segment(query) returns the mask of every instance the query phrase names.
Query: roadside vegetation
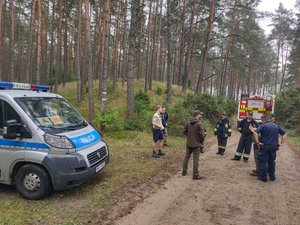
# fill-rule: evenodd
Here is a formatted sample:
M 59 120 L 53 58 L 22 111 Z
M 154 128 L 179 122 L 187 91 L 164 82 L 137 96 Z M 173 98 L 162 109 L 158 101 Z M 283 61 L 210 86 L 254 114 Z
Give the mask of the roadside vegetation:
M 73 189 L 54 193 L 46 199 L 38 201 L 30 201 L 22 199 L 16 192 L 14 187 L 0 185 L 0 224 L 82 224 L 95 223 L 99 224 L 108 219 L 109 209 L 119 201 L 135 185 L 156 182 L 157 175 L 177 173 L 185 150 L 185 140 L 182 134 L 182 128 L 193 110 L 198 109 L 203 110 L 207 116 L 205 124 L 210 134 L 212 129 L 208 118 L 212 120 L 218 118 L 218 113 L 224 110 L 230 110 L 228 105 L 225 101 L 215 99 L 208 95 L 194 95 L 190 93 L 185 98 L 181 93 L 181 88 L 174 86 L 173 92 L 174 96 L 173 104 L 167 105 L 171 120 L 169 124 L 170 130 L 170 146 L 164 149 L 168 155 L 157 160 L 151 157 L 151 145 L 152 141 L 151 130 L 151 121 L 156 104 L 165 104 L 166 96 L 166 89 L 163 83 L 155 82 L 152 91 L 147 94 L 143 92 L 143 82 L 136 81 L 135 110 L 136 117 L 132 120 L 126 119 L 126 87 L 122 87 L 121 83 L 117 83 L 117 88 L 109 92 L 108 101 L 108 110 L 105 116 L 101 116 L 100 110 L 96 112 L 95 126 L 100 129 L 104 140 L 108 143 L 111 161 L 107 168 L 99 175 L 85 184 Z M 76 107 L 76 83 L 67 83 L 65 87 L 60 87 L 58 92 Z M 83 101 L 78 110 L 84 117 L 88 119 L 88 101 Z M 100 108 L 100 101 L 97 100 L 95 109 Z M 95 99 L 97 96 L 97 90 L 95 90 Z M 219 105 L 219 101 L 225 106 Z M 88 94 L 86 89 L 86 100 Z M 113 86 L 109 84 L 110 89 Z
M 298 88 L 292 88 L 284 92 L 283 92 L 277 97 L 276 102 L 275 112 L 278 120 L 282 126 L 288 129 L 288 138 L 289 142 L 299 150 L 300 150 L 300 87 L 296 87 Z

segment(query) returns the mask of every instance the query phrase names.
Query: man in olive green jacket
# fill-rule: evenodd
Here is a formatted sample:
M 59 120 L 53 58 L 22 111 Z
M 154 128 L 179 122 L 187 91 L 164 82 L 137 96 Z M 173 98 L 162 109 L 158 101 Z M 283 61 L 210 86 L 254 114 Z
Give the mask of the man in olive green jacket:
M 188 162 L 192 153 L 193 153 L 193 179 L 196 180 L 204 178 L 200 176 L 198 171 L 199 163 L 200 150 L 203 145 L 205 134 L 201 120 L 203 113 L 199 111 L 194 111 L 192 120 L 188 122 L 185 126 L 184 133 L 187 137 L 186 150 L 186 155 L 183 164 L 183 170 L 182 174 L 184 177 L 187 173 L 188 166 Z

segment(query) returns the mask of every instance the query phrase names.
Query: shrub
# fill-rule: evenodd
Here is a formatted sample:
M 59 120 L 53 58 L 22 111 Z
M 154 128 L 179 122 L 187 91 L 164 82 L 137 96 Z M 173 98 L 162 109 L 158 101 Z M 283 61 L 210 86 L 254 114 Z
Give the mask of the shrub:
M 295 130 L 297 134 L 300 134 L 300 87 L 296 88 L 292 88 L 287 91 L 282 93 L 278 96 L 277 96 L 275 104 L 275 112 L 277 120 L 284 126 L 289 129 L 291 129 Z
M 115 109 L 108 109 L 106 113 L 107 114 L 102 115 L 100 112 L 96 114 L 95 118 L 95 122 L 96 126 L 102 130 L 109 130 L 113 131 L 114 130 L 118 130 L 122 129 L 122 123 L 120 120 L 119 114 L 117 110 Z
M 134 109 L 135 113 L 139 114 L 144 113 L 148 110 L 150 103 L 150 97 L 147 95 L 148 94 L 142 91 L 140 91 L 135 95 L 134 100 Z
M 136 130 L 138 131 L 149 130 L 151 129 L 151 125 L 152 113 L 148 111 L 146 111 L 146 112 L 138 114 L 134 114 L 136 115 L 132 118 L 128 119 L 125 120 L 124 125 L 124 129 L 129 130 Z
M 175 135 L 182 135 L 183 126 L 185 125 L 186 121 L 190 119 L 192 112 L 196 110 L 200 110 L 204 112 L 204 120 L 208 120 L 206 126 L 207 128 L 211 124 L 215 125 L 216 121 L 219 119 L 222 112 L 226 111 L 230 117 L 237 111 L 237 101 L 227 101 L 222 99 L 218 99 L 214 97 L 207 94 L 189 94 L 183 100 L 175 102 L 169 109 L 170 117 L 170 122 L 171 126 L 169 128 L 170 132 Z
M 161 96 L 163 93 L 163 89 L 161 87 L 157 87 L 156 91 L 155 91 L 157 95 Z

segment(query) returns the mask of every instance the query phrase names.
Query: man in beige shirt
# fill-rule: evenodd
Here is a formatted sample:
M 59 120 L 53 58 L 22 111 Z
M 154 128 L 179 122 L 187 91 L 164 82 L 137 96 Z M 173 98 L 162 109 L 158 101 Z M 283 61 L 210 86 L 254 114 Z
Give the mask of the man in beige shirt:
M 166 154 L 159 148 L 162 148 L 164 141 L 163 134 L 163 130 L 164 128 L 162 123 L 162 119 L 160 115 L 162 112 L 162 107 L 163 106 L 159 105 L 157 106 L 156 107 L 156 112 L 153 116 L 152 121 L 152 125 L 153 141 L 152 148 L 153 150 L 152 157 L 157 158 L 164 155 Z M 157 149 L 157 153 L 156 151 Z

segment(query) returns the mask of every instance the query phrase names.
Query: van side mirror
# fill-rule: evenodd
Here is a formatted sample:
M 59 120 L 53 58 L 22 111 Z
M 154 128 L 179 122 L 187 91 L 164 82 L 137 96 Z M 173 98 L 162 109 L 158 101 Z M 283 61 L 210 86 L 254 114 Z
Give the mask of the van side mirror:
M 19 123 L 15 120 L 9 120 L 7 121 L 6 122 L 6 126 L 4 127 L 3 134 L 3 138 L 6 139 L 27 138 L 31 138 L 32 137 L 30 133 L 24 126 L 23 124 Z

